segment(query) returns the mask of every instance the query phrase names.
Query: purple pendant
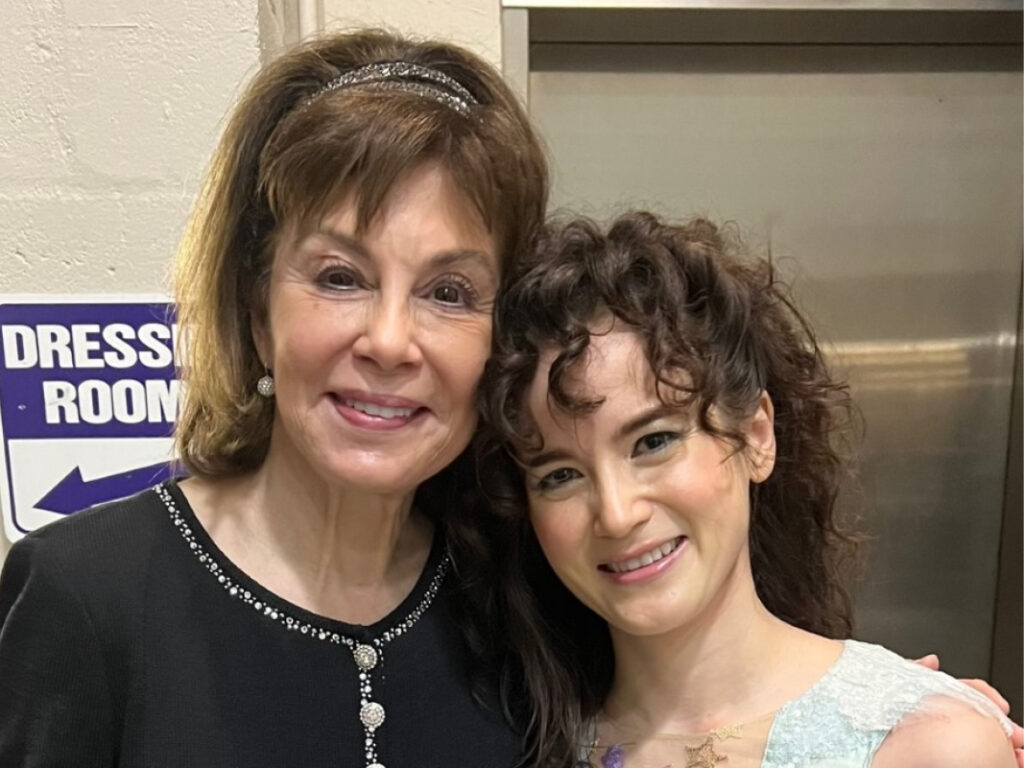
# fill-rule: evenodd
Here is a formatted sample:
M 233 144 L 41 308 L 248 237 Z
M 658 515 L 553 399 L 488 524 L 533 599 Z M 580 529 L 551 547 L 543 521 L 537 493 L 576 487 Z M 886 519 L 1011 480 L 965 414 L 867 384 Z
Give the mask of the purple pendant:
M 624 749 L 621 744 L 616 744 L 609 747 L 605 752 L 600 761 L 603 768 L 623 768 L 624 764 Z

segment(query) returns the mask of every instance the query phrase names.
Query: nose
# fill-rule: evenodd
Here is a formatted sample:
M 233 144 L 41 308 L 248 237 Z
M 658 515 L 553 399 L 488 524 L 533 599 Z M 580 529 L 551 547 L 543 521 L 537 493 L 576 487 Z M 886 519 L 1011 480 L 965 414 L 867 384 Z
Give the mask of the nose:
M 399 296 L 381 296 L 367 308 L 364 327 L 353 345 L 353 351 L 359 357 L 371 361 L 382 370 L 388 371 L 416 365 L 422 361 L 422 352 L 418 344 L 416 322 L 408 302 Z
M 641 490 L 632 478 L 616 475 L 599 483 L 598 491 L 594 499 L 596 507 L 594 517 L 595 531 L 597 535 L 612 538 L 624 538 L 637 528 L 645 524 L 650 518 L 652 510 L 650 501 L 644 497 Z

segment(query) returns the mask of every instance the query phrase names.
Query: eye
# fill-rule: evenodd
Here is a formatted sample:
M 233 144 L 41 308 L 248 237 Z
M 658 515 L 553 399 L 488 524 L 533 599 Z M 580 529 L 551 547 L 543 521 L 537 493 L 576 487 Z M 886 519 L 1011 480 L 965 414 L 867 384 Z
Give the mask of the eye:
M 633 457 L 654 453 L 663 450 L 678 439 L 680 435 L 676 432 L 662 431 L 644 435 L 635 443 L 632 454 Z
M 317 283 L 331 290 L 340 291 L 344 291 L 351 290 L 360 286 L 361 281 L 359 275 L 350 269 L 342 267 L 333 266 L 320 272 L 316 278 Z
M 582 476 L 577 470 L 567 467 L 561 467 L 546 474 L 537 481 L 536 488 L 543 492 L 556 490 Z
M 444 306 L 456 308 L 470 308 L 476 303 L 476 293 L 469 282 L 455 275 L 449 275 L 434 284 L 430 289 L 430 299 Z
M 442 285 L 435 288 L 433 294 L 435 299 L 442 303 L 456 304 L 461 302 L 462 297 L 458 289 L 451 285 Z

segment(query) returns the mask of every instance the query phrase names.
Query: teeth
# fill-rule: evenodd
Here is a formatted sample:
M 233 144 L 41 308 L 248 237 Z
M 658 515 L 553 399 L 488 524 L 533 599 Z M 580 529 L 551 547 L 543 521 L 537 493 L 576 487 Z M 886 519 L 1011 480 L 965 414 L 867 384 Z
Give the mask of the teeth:
M 413 414 L 413 409 L 407 408 L 394 408 L 348 399 L 344 399 L 345 405 L 354 409 L 372 416 L 389 419 L 396 418 L 408 418 Z
M 611 571 L 617 573 L 624 573 L 636 570 L 659 560 L 666 556 L 676 549 L 683 539 L 678 538 L 670 541 L 644 554 L 637 558 L 630 559 L 623 563 L 609 563 L 606 567 Z

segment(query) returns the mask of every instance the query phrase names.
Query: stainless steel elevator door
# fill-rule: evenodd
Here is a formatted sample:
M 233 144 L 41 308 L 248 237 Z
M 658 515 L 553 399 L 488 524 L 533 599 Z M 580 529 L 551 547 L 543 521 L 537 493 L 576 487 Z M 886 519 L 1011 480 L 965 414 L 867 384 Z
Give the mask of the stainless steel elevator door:
M 530 109 L 549 142 L 555 172 L 554 203 L 603 218 L 625 207 L 645 207 L 676 217 L 696 213 L 738 223 L 752 251 L 770 251 L 833 352 L 835 367 L 848 378 L 866 423 L 856 492 L 846 494 L 863 512 L 869 542 L 863 576 L 855 592 L 857 634 L 912 655 L 938 650 L 948 670 L 982 676 L 989 668 L 1021 271 L 1022 147 L 1020 48 L 1014 46 L 618 45 L 533 44 L 530 54 Z

